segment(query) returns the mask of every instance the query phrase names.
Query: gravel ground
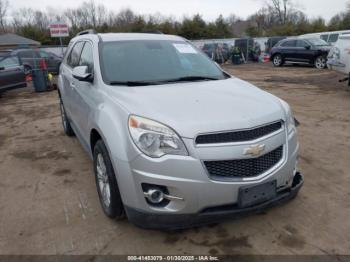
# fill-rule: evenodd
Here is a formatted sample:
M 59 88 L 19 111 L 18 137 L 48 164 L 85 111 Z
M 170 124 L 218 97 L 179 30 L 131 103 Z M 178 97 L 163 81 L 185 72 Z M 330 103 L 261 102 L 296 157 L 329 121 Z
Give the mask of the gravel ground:
M 350 254 L 350 150 L 350 94 L 345 85 L 337 82 L 342 76 L 334 72 L 304 67 L 290 67 L 274 68 L 269 64 L 251 64 L 239 66 L 225 66 L 225 70 L 241 78 L 249 81 L 289 102 L 301 124 L 299 131 L 301 148 L 299 164 L 305 176 L 305 184 L 296 199 L 284 205 L 268 210 L 264 213 L 207 227 L 198 228 L 174 233 L 142 230 L 125 221 L 113 221 L 104 216 L 99 204 L 93 174 L 92 163 L 76 139 L 66 137 L 63 133 L 60 121 L 57 92 L 34 93 L 30 87 L 5 93 L 0 100 L 0 254 L 213 254 Z

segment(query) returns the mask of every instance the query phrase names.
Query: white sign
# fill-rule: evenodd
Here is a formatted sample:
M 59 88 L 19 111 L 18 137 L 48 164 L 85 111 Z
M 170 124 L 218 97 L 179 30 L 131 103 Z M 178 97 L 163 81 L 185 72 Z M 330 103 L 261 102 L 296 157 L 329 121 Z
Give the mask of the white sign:
M 69 36 L 69 32 L 68 25 L 66 24 L 60 23 L 56 23 L 54 24 L 50 24 L 49 26 L 51 37 L 67 37 Z
M 197 52 L 191 45 L 187 44 L 173 44 L 173 46 L 179 51 L 177 52 L 188 54 L 196 54 Z

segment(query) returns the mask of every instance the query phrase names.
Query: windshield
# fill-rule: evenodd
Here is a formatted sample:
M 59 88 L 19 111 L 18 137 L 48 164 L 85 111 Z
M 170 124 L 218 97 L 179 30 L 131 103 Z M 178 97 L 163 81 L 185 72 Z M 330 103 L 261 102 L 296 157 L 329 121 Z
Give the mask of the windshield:
M 308 40 L 312 45 L 319 46 L 329 46 L 329 44 L 323 40 L 318 38 L 314 38 L 312 39 L 308 39 Z
M 133 41 L 124 41 L 106 42 L 102 44 L 101 61 L 101 70 L 104 81 L 109 84 L 121 84 L 129 82 L 149 82 L 156 83 L 158 82 L 175 81 L 182 78 L 188 81 L 209 80 L 224 79 L 228 77 L 208 58 L 188 43 L 183 41 L 173 41 L 135 40 Z

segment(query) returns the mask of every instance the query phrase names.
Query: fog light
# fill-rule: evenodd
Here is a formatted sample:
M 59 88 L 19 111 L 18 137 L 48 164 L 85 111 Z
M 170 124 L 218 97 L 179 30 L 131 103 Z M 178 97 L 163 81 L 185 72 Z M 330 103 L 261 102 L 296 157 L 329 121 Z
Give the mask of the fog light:
M 164 194 L 161 190 L 157 189 L 150 189 L 146 192 L 144 192 L 145 197 L 153 204 L 157 204 L 161 203 L 164 199 Z
M 155 207 L 164 207 L 168 205 L 171 201 L 183 201 L 185 200 L 181 197 L 170 195 L 167 187 L 166 186 L 143 183 L 141 184 L 144 196 L 147 201 L 148 204 Z

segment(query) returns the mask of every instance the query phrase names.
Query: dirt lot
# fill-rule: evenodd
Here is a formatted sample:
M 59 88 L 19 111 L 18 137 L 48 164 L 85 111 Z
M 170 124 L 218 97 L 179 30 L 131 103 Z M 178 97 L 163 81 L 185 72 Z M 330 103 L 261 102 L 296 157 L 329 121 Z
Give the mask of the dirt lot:
M 350 91 L 345 91 L 345 84 L 336 83 L 341 76 L 327 70 L 320 71 L 312 68 L 296 67 L 273 68 L 269 64 L 234 66 L 227 66 L 226 70 L 284 99 L 291 104 L 296 116 L 301 123 L 299 134 L 301 146 L 300 166 L 305 175 L 305 184 L 297 198 L 288 204 L 269 210 L 263 214 L 250 216 L 244 219 L 228 221 L 218 225 L 172 233 L 142 230 L 125 221 L 119 222 L 113 221 L 105 217 L 100 207 L 96 191 L 91 162 L 77 140 L 64 135 L 61 126 L 56 92 L 36 94 L 29 88 L 5 93 L 0 100 L 0 254 L 238 254 L 350 254 L 350 95 Z

